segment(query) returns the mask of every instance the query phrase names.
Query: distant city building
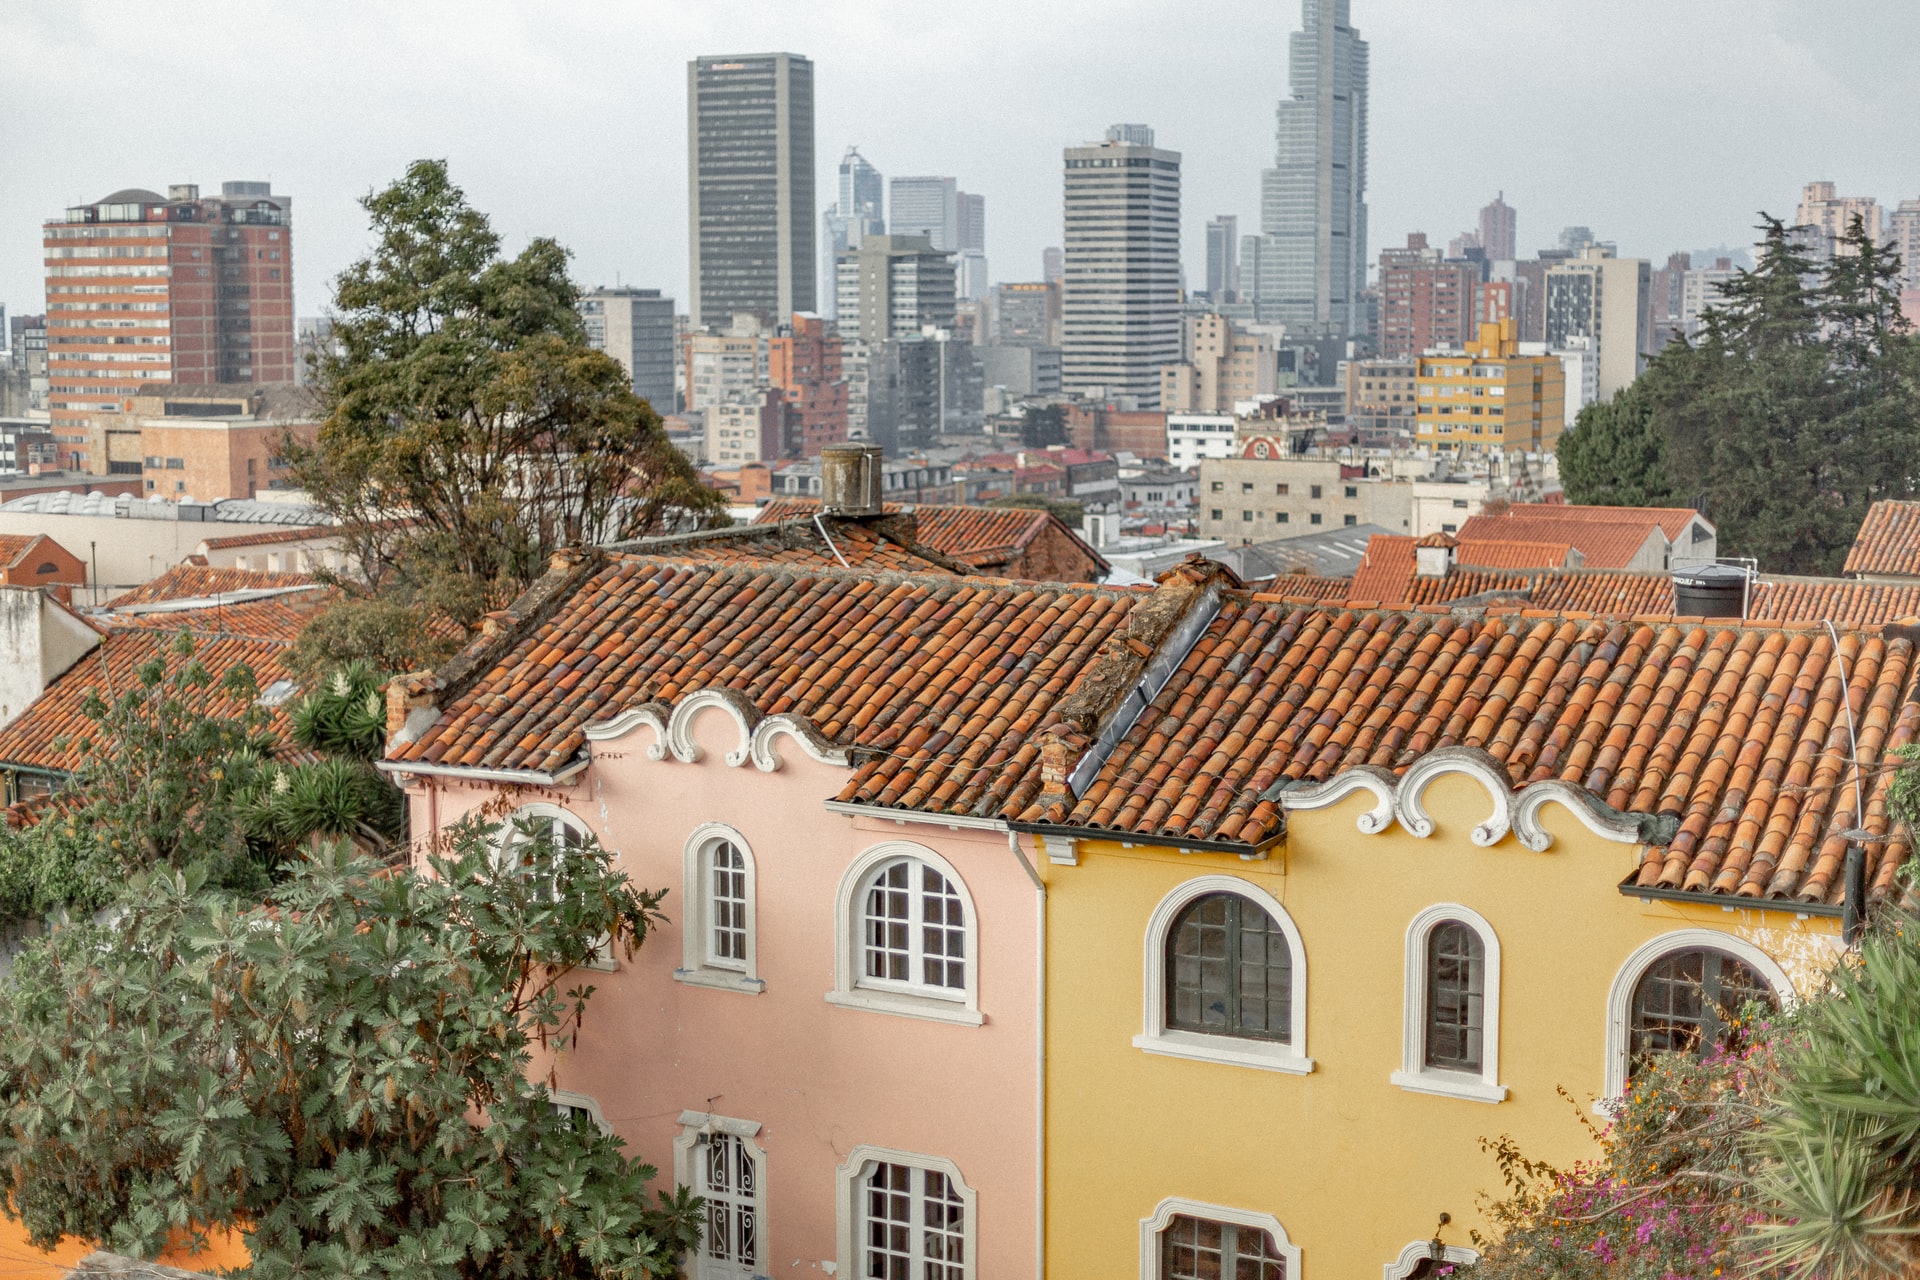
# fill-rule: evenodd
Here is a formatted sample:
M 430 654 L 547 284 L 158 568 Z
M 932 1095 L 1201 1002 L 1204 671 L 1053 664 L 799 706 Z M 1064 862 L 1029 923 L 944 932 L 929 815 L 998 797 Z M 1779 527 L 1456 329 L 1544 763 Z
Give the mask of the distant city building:
M 140 188 L 123 189 L 94 203 L 75 206 L 44 226 L 47 309 L 48 411 L 63 463 L 97 474 L 140 474 L 139 459 L 110 463 L 88 448 L 89 424 L 100 416 L 124 413 L 131 398 L 153 384 L 293 383 L 294 345 L 290 198 L 273 194 L 267 182 L 227 182 L 219 196 L 202 197 L 194 184 L 173 185 L 166 196 Z
M 959 194 L 955 178 L 932 176 L 902 176 L 891 179 L 889 184 L 890 228 L 895 236 L 923 236 L 930 240 L 934 248 L 947 254 L 960 249 Z
M 1487 258 L 1478 232 L 1470 230 L 1462 233 L 1449 241 L 1446 258 L 1455 261 L 1483 261 Z
M 1684 252 L 1670 254 L 1665 265 L 1652 270 L 1650 279 L 1649 310 L 1650 354 L 1656 354 L 1684 333 L 1683 314 L 1685 276 L 1691 268 L 1691 255 Z
M 293 485 L 284 443 L 289 434 L 310 445 L 318 433 L 319 417 L 314 402 L 307 393 L 284 384 L 269 387 L 153 385 L 130 397 L 126 413 L 95 418 L 89 446 L 112 461 L 130 461 L 142 474 L 145 493 L 171 500 L 192 500 L 203 503 L 250 498 L 262 491 L 289 490 Z
M 1920 290 L 1920 200 L 1904 200 L 1886 217 L 1887 235 L 1890 244 L 1900 254 L 1902 265 L 1901 288 L 1907 291 Z M 1909 319 L 1920 319 L 1909 313 Z
M 1460 347 L 1472 332 L 1474 291 L 1479 275 L 1476 265 L 1445 260 L 1439 250 L 1429 246 L 1424 233 L 1409 233 L 1406 247 L 1382 250 L 1379 269 L 1379 355 L 1389 359 L 1404 359 L 1435 349 Z
M 1349 362 L 1346 366 L 1346 434 L 1350 442 L 1366 447 L 1387 447 L 1403 439 L 1411 439 L 1415 429 L 1417 364 L 1411 359 L 1376 358 Z
M 1063 303 L 1063 384 L 1067 395 L 1132 396 L 1142 409 L 1158 406 L 1161 367 L 1178 361 L 1180 353 L 1180 153 L 1151 145 L 1152 132 L 1139 125 L 1118 125 L 1109 130 L 1107 141 L 1065 149 L 1065 273 Z
M 1058 247 L 1047 247 L 1042 250 L 1042 280 L 1051 283 L 1062 282 L 1064 278 L 1064 250 Z
M 9 415 L 29 414 L 44 415 L 48 413 L 49 396 L 48 357 L 48 336 L 46 315 L 14 315 L 8 322 L 9 347 L 6 403 L 0 406 Z M 62 454 L 56 461 L 69 461 L 69 455 Z
M 989 298 L 990 336 L 994 345 L 1011 347 L 1059 347 L 1062 339 L 1062 286 L 1059 280 L 1040 282 L 1005 282 L 991 287 Z
M 1302 29 L 1289 39 L 1290 96 L 1277 104 L 1276 164 L 1262 175 L 1261 235 L 1246 237 L 1241 251 L 1242 295 L 1250 294 L 1259 320 L 1287 325 L 1291 336 L 1311 338 L 1356 335 L 1366 330 L 1362 298 L 1367 272 L 1367 209 L 1365 201 L 1368 103 L 1368 46 L 1351 24 L 1349 0 L 1302 0 Z
M 781 390 L 793 416 L 794 444 L 800 457 L 816 457 L 824 446 L 848 440 L 848 382 L 843 365 L 843 341 L 820 316 L 796 314 L 787 330 L 769 343 L 769 380 Z
M 1478 241 L 1489 261 L 1508 261 L 1517 258 L 1517 215 L 1514 208 L 1504 203 L 1504 191 L 1497 193 L 1495 200 L 1480 210 L 1479 219 Z
M 294 380 L 297 385 L 309 382 L 320 360 L 328 355 L 337 353 L 340 345 L 333 339 L 333 319 L 325 316 L 297 317 L 296 326 Z
M 1522 355 L 1512 319 L 1496 324 L 1484 324 L 1463 353 L 1424 355 L 1416 359 L 1417 406 L 1416 441 L 1442 452 L 1481 454 L 1494 451 L 1551 452 L 1565 426 L 1565 389 L 1562 363 L 1555 355 Z
M 1690 339 L 1696 337 L 1702 329 L 1702 318 L 1705 311 L 1720 304 L 1722 300 L 1721 287 L 1735 279 L 1738 274 L 1729 258 L 1718 258 L 1712 267 L 1687 269 L 1682 279 L 1679 318 L 1681 332 Z
M 770 336 L 755 313 L 741 313 L 734 318 L 734 323 L 717 333 L 691 332 L 683 337 L 683 362 L 686 370 L 685 411 L 691 416 L 716 405 L 740 401 L 770 384 L 769 346 Z
M 1237 215 L 1220 215 L 1208 221 L 1206 229 L 1207 241 L 1206 290 L 1208 298 L 1217 303 L 1231 303 L 1239 301 L 1239 236 Z
M 961 191 L 956 193 L 957 240 L 956 248 L 962 252 L 970 251 L 984 254 L 986 250 L 986 217 L 984 196 Z
M 843 254 L 837 265 L 837 316 L 841 333 L 871 343 L 918 332 L 927 326 L 944 327 L 953 323 L 956 296 L 954 263 L 948 254 L 938 250 L 925 235 L 896 233 L 866 237 L 860 246 Z
M 1562 229 L 1558 238 L 1558 246 L 1562 253 L 1569 257 L 1575 257 L 1597 243 L 1590 227 L 1584 226 L 1569 226 Z
M 735 312 L 753 312 L 770 321 L 810 308 L 816 299 L 813 65 L 807 58 L 787 53 L 701 57 L 688 64 L 691 321 L 695 328 L 726 321 Z
M 1829 261 L 1834 256 L 1839 241 L 1847 233 L 1855 217 L 1860 219 L 1867 234 L 1877 242 L 1884 238 L 1880 206 L 1874 197 L 1845 197 L 1836 194 L 1836 183 L 1817 180 L 1805 185 L 1795 218 L 1796 227 L 1808 229 L 1802 238 L 1802 248 L 1817 261 Z
M 711 406 L 706 413 L 707 433 L 705 451 L 706 460 L 715 467 L 734 466 L 747 462 L 762 462 L 798 455 L 798 449 L 792 440 L 795 416 L 779 388 L 761 387 L 738 399 Z
M 829 318 L 834 318 L 837 298 L 836 265 L 840 254 L 858 245 L 866 235 L 883 234 L 885 230 L 882 174 L 854 148 L 849 146 L 840 163 L 838 174 L 838 199 L 823 215 L 822 271 L 820 275 L 823 313 Z
M 1159 407 L 1169 413 L 1228 413 L 1238 404 L 1275 393 L 1277 368 L 1271 337 L 1237 329 L 1231 320 L 1217 314 L 1188 315 L 1183 346 L 1191 352 L 1189 360 L 1164 366 Z
M 869 345 L 867 437 L 890 453 L 932 446 L 945 433 L 978 433 L 982 427 L 982 373 L 972 344 L 955 340 L 949 330 L 933 329 Z
M 674 300 L 657 290 L 627 287 L 599 288 L 581 293 L 579 304 L 589 344 L 613 357 L 626 370 L 634 392 L 661 414 L 674 413 L 675 313 Z
M 1648 299 L 1651 287 L 1651 264 L 1645 259 L 1618 259 L 1606 245 L 1590 245 L 1576 258 L 1554 264 L 1546 270 L 1545 344 L 1550 351 L 1567 350 L 1570 338 L 1581 336 L 1591 338 L 1597 350 L 1600 398 L 1605 400 L 1632 383 L 1644 367 L 1650 344 Z
M 1013 397 L 1055 396 L 1061 392 L 1061 353 L 1057 347 L 988 345 L 975 348 L 975 355 L 981 366 L 983 382 L 986 387 L 1000 387 Z
M 988 263 L 984 254 L 970 250 L 963 250 L 953 255 L 952 259 L 955 276 L 956 299 L 976 304 L 984 301 L 989 287 L 988 278 Z

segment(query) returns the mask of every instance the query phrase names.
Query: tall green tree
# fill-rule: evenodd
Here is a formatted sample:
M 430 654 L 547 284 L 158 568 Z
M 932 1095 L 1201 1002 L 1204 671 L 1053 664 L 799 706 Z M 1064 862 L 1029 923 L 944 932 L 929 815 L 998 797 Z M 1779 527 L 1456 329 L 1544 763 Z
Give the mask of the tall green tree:
M 323 420 L 315 444 L 292 451 L 294 478 L 339 524 L 359 588 L 466 627 L 538 579 L 556 548 L 644 536 L 721 510 L 720 498 L 700 485 L 690 464 L 669 445 L 657 413 L 635 394 L 620 364 L 587 346 L 564 248 L 542 237 L 508 258 L 488 221 L 451 181 L 445 162 L 422 160 L 393 185 L 362 200 L 372 222 L 375 247 L 337 279 L 334 346 L 313 369 Z
M 1901 322 L 1892 282 L 1898 259 L 1856 223 L 1841 240 L 1832 263 L 1823 270 L 1802 251 L 1796 230 L 1765 217 L 1757 265 L 1722 286 L 1722 298 L 1704 315 L 1704 330 L 1696 344 L 1678 344 L 1659 355 L 1642 379 L 1652 428 L 1666 443 L 1665 471 L 1679 493 L 1696 495 L 1719 529 L 1722 551 L 1756 557 L 1764 568 L 1775 572 L 1836 573 L 1871 501 L 1920 492 L 1913 460 L 1920 449 L 1920 357 L 1913 334 Z
M 33 1241 L 44 1248 L 66 1234 L 102 1240 L 120 1252 L 152 1257 L 174 1232 L 227 1228 L 243 1234 L 255 1278 L 365 1277 L 383 1280 L 636 1279 L 677 1274 L 677 1257 L 699 1241 L 700 1202 L 687 1194 L 647 1196 L 656 1171 L 627 1157 L 619 1140 L 556 1111 L 534 1069 L 536 1052 L 564 1053 L 579 1033 L 592 991 L 577 968 L 602 946 L 631 954 L 658 919 L 659 894 L 636 891 L 596 844 L 558 853 L 533 832 L 535 875 L 493 868 L 491 831 L 464 826 L 430 876 L 390 870 L 338 844 L 315 851 L 263 904 L 209 893 L 195 870 L 159 872 L 141 884 L 117 922 L 62 930 L 23 953 L 0 994 L 0 1171 Z
M 1580 411 L 1575 428 L 1561 437 L 1557 450 L 1562 483 L 1569 501 L 1582 504 L 1633 506 L 1683 506 L 1686 500 L 1670 479 L 1667 440 L 1656 421 L 1648 383 L 1661 375 L 1650 369 L 1640 382 L 1626 388 L 1607 401 L 1588 405 Z

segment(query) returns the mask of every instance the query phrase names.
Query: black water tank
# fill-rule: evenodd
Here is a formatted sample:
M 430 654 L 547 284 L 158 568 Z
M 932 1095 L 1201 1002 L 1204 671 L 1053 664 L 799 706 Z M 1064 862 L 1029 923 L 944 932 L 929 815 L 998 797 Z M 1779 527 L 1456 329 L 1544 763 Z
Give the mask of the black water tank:
M 1749 584 L 1749 571 L 1742 567 L 1720 564 L 1708 564 L 1697 567 L 1673 571 L 1672 577 L 1676 616 L 1743 619 Z

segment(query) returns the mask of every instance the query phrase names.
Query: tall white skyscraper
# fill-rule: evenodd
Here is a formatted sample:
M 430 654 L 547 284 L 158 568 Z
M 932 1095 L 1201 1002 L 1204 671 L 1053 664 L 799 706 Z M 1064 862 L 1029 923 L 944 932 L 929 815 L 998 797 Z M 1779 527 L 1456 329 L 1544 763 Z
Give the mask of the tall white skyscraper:
M 837 302 L 836 265 L 841 254 L 858 247 L 865 236 L 884 234 L 883 181 L 880 172 L 854 147 L 849 147 L 839 164 L 837 201 L 823 215 L 821 294 L 822 313 L 829 318 L 835 317 Z
M 1181 349 L 1180 248 L 1180 153 L 1154 147 L 1152 131 L 1142 125 L 1117 125 L 1108 131 L 1106 141 L 1065 149 L 1065 233 L 1062 374 L 1066 393 L 1134 397 L 1141 408 L 1158 407 L 1162 366 L 1179 362 Z
M 1276 165 L 1262 174 L 1261 235 L 1244 238 L 1241 264 L 1243 296 L 1250 294 L 1260 321 L 1281 323 L 1300 337 L 1339 337 L 1367 331 L 1364 299 L 1367 259 L 1366 159 L 1367 153 L 1368 47 L 1350 23 L 1350 0 L 1302 0 L 1302 29 L 1289 37 L 1290 97 L 1277 104 Z

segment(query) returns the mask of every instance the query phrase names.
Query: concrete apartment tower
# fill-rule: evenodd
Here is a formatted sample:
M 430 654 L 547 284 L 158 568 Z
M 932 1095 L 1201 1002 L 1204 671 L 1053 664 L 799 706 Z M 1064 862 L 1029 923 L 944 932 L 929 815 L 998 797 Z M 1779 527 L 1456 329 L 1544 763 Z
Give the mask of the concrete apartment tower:
M 1860 218 L 1867 233 L 1877 242 L 1883 239 L 1882 213 L 1875 197 L 1853 197 L 1837 195 L 1834 182 L 1816 181 L 1805 185 L 1795 220 L 1796 226 L 1813 229 L 1803 236 L 1802 247 L 1806 253 L 1817 261 L 1830 261 L 1835 255 L 1838 243 L 1855 217 Z
M 586 328 L 589 344 L 613 357 L 627 372 L 635 394 L 647 400 L 659 414 L 674 413 L 675 317 L 674 300 L 656 289 L 602 288 L 583 292 L 578 305 Z
M 1510 261 L 1516 259 L 1517 225 L 1516 209 L 1504 203 L 1504 191 L 1497 193 L 1495 200 L 1480 210 L 1478 236 L 1487 261 Z
M 885 233 L 883 175 L 851 145 L 839 163 L 837 200 L 823 216 L 822 269 L 820 279 L 820 304 L 823 314 L 830 319 L 835 316 L 836 294 L 836 265 L 840 254 L 859 245 L 864 237 Z
M 858 248 L 843 253 L 837 265 L 837 308 L 839 331 L 846 337 L 872 343 L 920 333 L 925 326 L 945 327 L 953 324 L 956 298 L 955 269 L 951 256 L 937 249 L 925 235 L 897 233 L 866 237 Z
M 1134 398 L 1140 409 L 1158 408 L 1162 367 L 1181 360 L 1180 209 L 1180 153 L 1154 147 L 1152 130 L 1143 125 L 1115 125 L 1103 141 L 1064 150 L 1065 231 L 1062 378 L 1066 394 Z
M 96 474 L 142 474 L 141 458 L 107 458 L 103 419 L 126 412 L 131 398 L 153 384 L 275 384 L 295 381 L 290 198 L 272 193 L 270 183 L 225 182 L 220 195 L 203 197 L 195 184 L 173 185 L 166 195 L 133 187 L 67 210 L 62 218 L 43 224 L 50 423 L 62 464 Z M 112 313 L 114 328 L 105 333 L 101 313 Z
M 1578 257 L 1554 264 L 1545 273 L 1545 343 L 1553 353 L 1572 348 L 1572 339 L 1587 338 L 1598 360 L 1598 395 L 1603 401 L 1632 383 L 1645 366 L 1650 340 L 1651 263 L 1645 259 L 1617 259 L 1610 247 L 1596 244 L 1584 248 Z
M 1286 324 L 1291 338 L 1345 337 L 1366 332 L 1367 209 L 1365 205 L 1368 103 L 1368 45 L 1350 24 L 1350 0 L 1302 0 L 1302 29 L 1289 37 L 1290 97 L 1277 104 L 1276 165 L 1262 174 L 1261 235 L 1246 237 L 1242 251 L 1243 294 L 1250 294 L 1259 321 Z
M 727 322 L 734 313 L 752 312 L 774 323 L 815 305 L 816 287 L 813 64 L 807 58 L 789 53 L 705 56 L 688 63 L 688 90 L 691 322 L 694 327 Z

